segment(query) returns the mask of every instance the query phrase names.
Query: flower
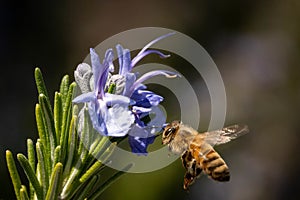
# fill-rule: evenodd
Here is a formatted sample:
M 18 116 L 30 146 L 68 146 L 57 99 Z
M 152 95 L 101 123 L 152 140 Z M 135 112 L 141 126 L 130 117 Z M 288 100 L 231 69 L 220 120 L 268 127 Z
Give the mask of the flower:
M 120 137 L 126 135 L 134 121 L 134 116 L 128 108 L 130 102 L 130 98 L 120 95 L 105 93 L 104 88 L 107 80 L 108 72 L 113 67 L 111 67 L 113 59 L 112 49 L 107 50 L 103 63 L 101 64 L 99 58 L 94 49 L 90 49 L 91 58 L 93 75 L 93 86 L 92 84 L 93 91 L 84 93 L 77 97 L 72 101 L 75 103 L 87 103 L 90 117 L 93 125 L 93 128 L 102 135 Z M 81 74 L 82 65 L 80 65 L 75 72 L 76 75 Z M 87 74 L 86 67 L 84 69 Z M 78 82 L 79 85 L 84 85 L 82 84 Z
M 144 57 L 150 54 L 157 54 L 161 57 L 166 59 L 170 55 L 166 55 L 157 50 L 149 50 L 148 48 L 155 43 L 162 39 L 174 34 L 175 33 L 170 33 L 157 38 L 148 44 L 131 60 L 130 53 L 129 49 L 125 49 L 120 45 L 115 46 L 117 50 L 119 61 L 119 73 L 111 77 L 110 82 L 116 84 L 116 87 L 121 86 L 119 92 L 125 96 L 129 97 L 133 100 L 134 104 L 132 106 L 132 112 L 135 116 L 135 123 L 129 132 L 129 138 L 128 138 L 130 146 L 133 152 L 139 154 L 145 154 L 148 152 L 146 150 L 149 144 L 153 143 L 155 137 L 154 133 L 155 127 L 161 127 L 165 122 L 165 115 L 160 111 L 158 115 L 158 105 L 164 98 L 158 95 L 151 91 L 146 90 L 146 86 L 141 84 L 146 80 L 154 76 L 163 75 L 167 77 L 172 78 L 177 76 L 177 74 L 169 71 L 163 70 L 156 70 L 146 73 L 138 79 L 135 74 L 131 72 L 135 65 Z M 151 115 L 149 114 L 155 115 L 157 123 L 155 125 L 151 123 L 145 121 L 147 116 Z M 120 83 L 118 85 L 117 79 Z M 150 122 L 154 120 L 151 118 Z
M 119 73 L 112 75 L 108 72 L 114 72 L 113 59 L 113 54 L 112 49 L 107 50 L 102 65 L 94 49 L 90 49 L 93 74 L 93 82 L 86 80 L 90 75 L 88 70 L 86 64 L 80 64 L 75 72 L 75 78 L 82 91 L 87 91 L 89 84 L 92 91 L 84 93 L 73 100 L 76 103 L 87 103 L 91 120 L 93 124 L 94 129 L 103 135 L 118 137 L 129 135 L 128 140 L 133 153 L 146 155 L 148 144 L 153 143 L 157 131 L 157 127 L 161 127 L 165 122 L 165 115 L 158 106 L 164 98 L 151 91 L 147 90 L 143 82 L 148 79 L 154 76 L 161 75 L 171 78 L 178 76 L 176 73 L 164 70 L 156 70 L 146 73 L 139 78 L 132 71 L 133 67 L 144 57 L 150 54 L 157 54 L 163 58 L 170 57 L 157 50 L 148 50 L 149 47 L 160 40 L 174 34 L 175 33 L 169 33 L 158 38 L 147 44 L 132 60 L 129 49 L 125 49 L 120 45 L 116 46 L 119 64 Z

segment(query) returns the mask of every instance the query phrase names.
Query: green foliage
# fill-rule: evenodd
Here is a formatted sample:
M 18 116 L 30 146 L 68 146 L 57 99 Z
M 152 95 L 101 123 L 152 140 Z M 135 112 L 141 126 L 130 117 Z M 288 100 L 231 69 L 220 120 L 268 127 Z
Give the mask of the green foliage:
M 114 175 L 106 180 L 101 179 L 100 174 L 105 167 L 104 163 L 109 157 L 113 151 L 116 143 L 111 143 L 108 138 L 95 133 L 90 122 L 87 108 L 83 107 L 83 121 L 81 124 L 81 133 L 78 132 L 79 127 L 78 120 L 78 107 L 72 104 L 73 95 L 76 85 L 75 83 L 69 83 L 69 78 L 67 75 L 63 77 L 60 87 L 60 91 L 55 93 L 53 110 L 52 108 L 47 91 L 40 69 L 35 69 L 35 77 L 39 95 L 35 110 L 37 126 L 39 137 L 35 143 L 30 139 L 27 140 L 27 157 L 19 152 L 17 159 L 23 170 L 29 182 L 29 191 L 21 182 L 12 153 L 7 149 L 6 154 L 7 166 L 11 177 L 17 200 L 32 200 L 36 199 L 41 200 L 64 199 L 95 199 L 112 183 L 125 172 L 118 172 Z M 131 168 L 130 164 L 125 168 Z

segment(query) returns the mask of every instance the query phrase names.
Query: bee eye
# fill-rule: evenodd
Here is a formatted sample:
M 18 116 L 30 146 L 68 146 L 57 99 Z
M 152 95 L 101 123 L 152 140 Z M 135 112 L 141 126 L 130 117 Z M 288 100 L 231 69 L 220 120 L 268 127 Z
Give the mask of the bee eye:
M 167 136 L 171 134 L 172 132 L 173 134 L 176 129 L 173 127 L 166 130 L 168 131 L 165 132 L 165 136 Z

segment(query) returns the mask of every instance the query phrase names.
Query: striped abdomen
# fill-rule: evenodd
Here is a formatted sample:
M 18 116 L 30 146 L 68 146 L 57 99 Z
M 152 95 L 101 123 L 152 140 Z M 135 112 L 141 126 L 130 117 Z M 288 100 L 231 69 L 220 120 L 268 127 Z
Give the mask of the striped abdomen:
M 221 157 L 214 149 L 210 149 L 210 151 L 205 155 L 201 157 L 200 155 L 199 159 L 200 165 L 202 169 L 208 176 L 217 181 L 222 181 L 222 182 L 231 180 L 230 179 L 230 175 L 228 167 L 225 162 Z

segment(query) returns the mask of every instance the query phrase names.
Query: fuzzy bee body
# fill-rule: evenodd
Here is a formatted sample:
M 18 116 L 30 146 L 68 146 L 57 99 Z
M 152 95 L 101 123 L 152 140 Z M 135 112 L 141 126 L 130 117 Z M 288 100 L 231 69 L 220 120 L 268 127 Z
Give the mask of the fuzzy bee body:
M 174 121 L 165 127 L 162 137 L 163 143 L 168 145 L 171 152 L 178 154 L 181 154 L 181 158 L 183 165 L 186 170 L 184 178 L 184 189 L 187 190 L 190 185 L 199 177 L 202 171 L 214 180 L 223 182 L 230 180 L 230 175 L 229 170 L 227 165 L 220 155 L 213 149 L 213 146 L 221 144 L 226 143 L 248 132 L 249 131 L 247 126 L 243 126 L 237 125 L 232 126 L 211 132 L 199 133 L 191 127 L 185 125 L 178 121 Z

